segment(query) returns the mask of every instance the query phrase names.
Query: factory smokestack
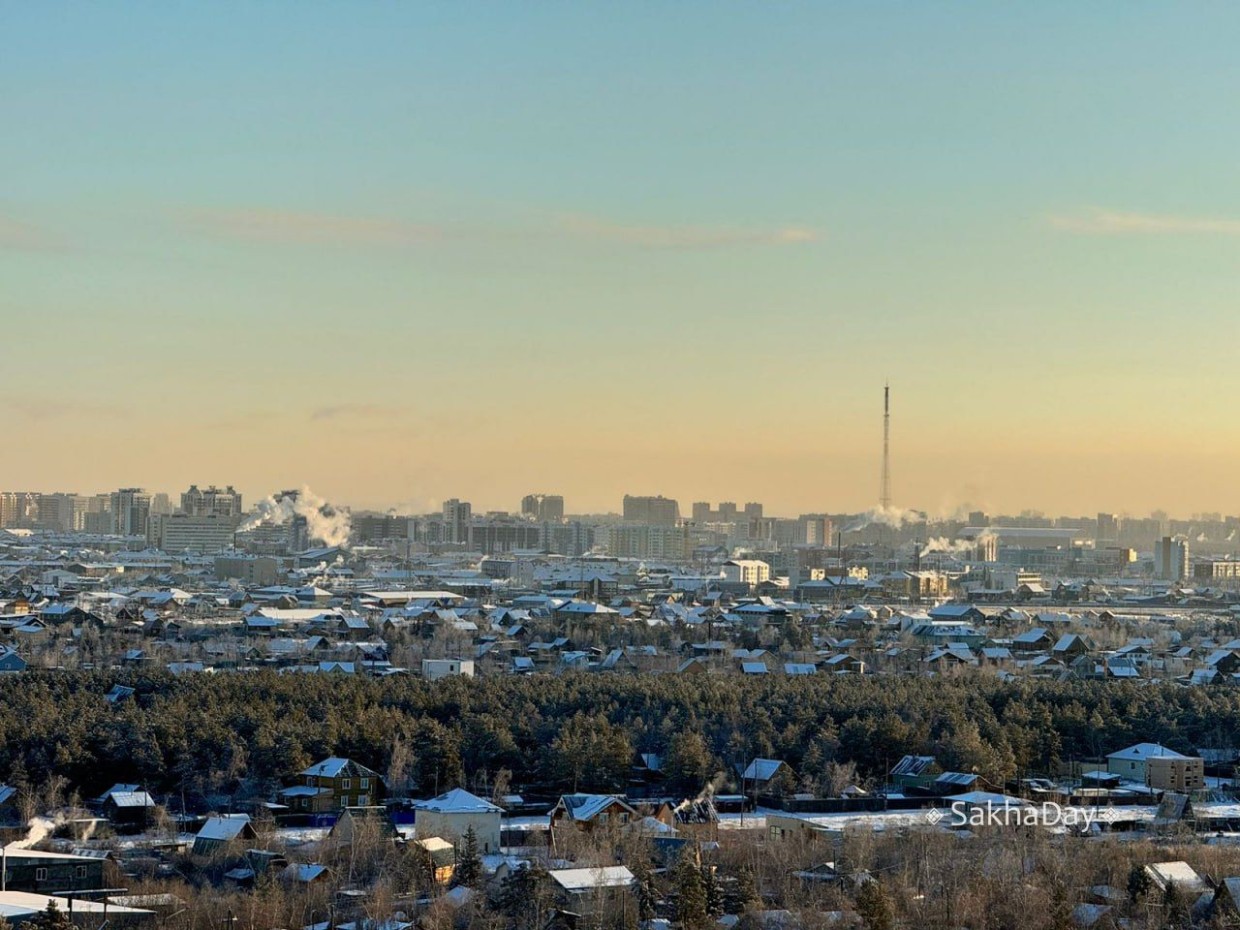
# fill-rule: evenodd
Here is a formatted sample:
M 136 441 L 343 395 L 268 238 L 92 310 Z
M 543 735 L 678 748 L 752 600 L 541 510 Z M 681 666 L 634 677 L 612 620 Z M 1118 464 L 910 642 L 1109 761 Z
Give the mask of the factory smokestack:
M 889 445 L 890 421 L 889 384 L 885 383 L 884 388 L 883 443 L 882 465 L 880 499 L 880 508 L 885 511 L 892 506 L 890 479 L 890 452 Z

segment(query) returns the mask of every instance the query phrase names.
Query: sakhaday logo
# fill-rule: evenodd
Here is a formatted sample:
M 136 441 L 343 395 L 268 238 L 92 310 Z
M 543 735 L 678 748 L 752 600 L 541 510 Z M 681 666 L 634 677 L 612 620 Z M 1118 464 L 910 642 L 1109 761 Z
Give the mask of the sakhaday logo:
M 973 805 L 960 801 L 952 802 L 950 809 L 951 820 L 950 827 L 965 827 L 995 826 L 999 827 L 1034 826 L 1081 828 L 1087 829 L 1097 820 L 1109 823 L 1115 820 L 1116 812 L 1110 807 L 1103 810 L 1067 807 L 1054 802 L 1045 802 L 1039 805 L 1029 804 L 995 804 Z M 923 817 L 931 825 L 936 825 L 943 821 L 948 815 L 938 808 L 930 808 Z

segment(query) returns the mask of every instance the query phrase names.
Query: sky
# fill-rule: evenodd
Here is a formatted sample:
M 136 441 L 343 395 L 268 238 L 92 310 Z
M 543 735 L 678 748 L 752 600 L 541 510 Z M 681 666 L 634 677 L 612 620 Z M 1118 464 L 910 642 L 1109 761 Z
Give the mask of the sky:
M 1239 4 L 1011 3 L 502 2 L 0 3 L 0 415 L 9 439 L 0 486 L 90 492 L 134 484 L 175 493 L 192 483 L 234 483 L 250 497 L 305 484 L 340 504 L 422 510 L 459 496 L 481 509 L 514 509 L 525 492 L 563 493 L 570 512 L 617 510 L 623 493 L 762 502 L 774 513 L 863 510 L 878 500 L 883 381 L 892 383 L 892 486 L 895 503 L 943 514 L 974 506 L 997 512 L 1240 512 L 1240 432 L 1223 402 L 1240 388 L 1240 160 Z

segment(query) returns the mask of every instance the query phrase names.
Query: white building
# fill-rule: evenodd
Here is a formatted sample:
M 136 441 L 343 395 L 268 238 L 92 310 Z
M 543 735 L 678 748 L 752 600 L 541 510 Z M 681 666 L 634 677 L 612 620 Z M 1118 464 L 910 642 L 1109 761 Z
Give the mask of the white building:
M 148 522 L 147 539 L 150 546 L 165 552 L 174 553 L 188 551 L 207 553 L 215 553 L 231 549 L 233 545 L 236 526 L 236 517 L 216 514 L 193 515 L 185 513 L 174 513 L 167 515 L 151 515 Z
M 501 847 L 501 808 L 458 787 L 429 801 L 415 803 L 417 832 L 419 838 L 440 837 L 456 844 L 464 838 L 468 830 L 472 827 L 477 840 L 479 851 L 484 854 L 497 853 Z
M 1119 775 L 1136 782 L 1147 783 L 1147 765 L 1150 759 L 1155 758 L 1184 760 L 1189 758 L 1157 743 L 1140 743 L 1107 755 L 1107 771 L 1112 774 Z
M 754 585 L 770 580 L 770 566 L 764 560 L 738 559 L 724 562 L 722 566 L 725 580 L 729 583 Z
M 446 677 L 457 675 L 474 678 L 475 666 L 473 659 L 423 659 L 422 664 L 422 676 L 429 681 L 434 681 Z

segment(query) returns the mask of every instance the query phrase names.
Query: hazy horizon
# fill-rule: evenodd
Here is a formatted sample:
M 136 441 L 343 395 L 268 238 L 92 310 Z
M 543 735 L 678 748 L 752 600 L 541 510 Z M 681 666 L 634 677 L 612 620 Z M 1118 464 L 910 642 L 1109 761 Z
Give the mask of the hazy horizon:
M 374 508 L 460 496 L 481 509 L 515 509 L 526 492 L 562 493 L 573 513 L 616 510 L 624 492 L 710 500 L 760 500 L 774 513 L 862 511 L 878 503 L 883 380 L 893 384 L 893 501 L 927 511 L 1240 513 L 1240 435 L 1216 410 L 1240 382 L 1229 345 L 1240 331 L 1240 191 L 1233 178 L 1240 123 L 1226 116 L 1240 84 L 1236 5 L 1136 9 L 1125 3 L 955 9 L 889 4 L 615 6 L 585 3 L 372 6 L 274 2 L 242 7 L 10 4 L 1 9 L 0 114 L 8 131 L 0 159 L 0 268 L 6 378 L 0 406 L 14 441 L 3 482 L 11 489 L 96 491 L 134 484 L 171 493 L 210 481 L 235 484 L 249 499 L 304 482 L 332 501 Z

